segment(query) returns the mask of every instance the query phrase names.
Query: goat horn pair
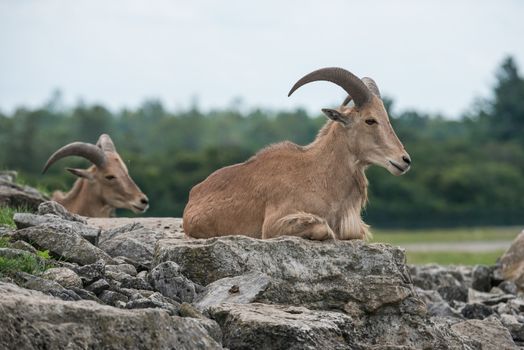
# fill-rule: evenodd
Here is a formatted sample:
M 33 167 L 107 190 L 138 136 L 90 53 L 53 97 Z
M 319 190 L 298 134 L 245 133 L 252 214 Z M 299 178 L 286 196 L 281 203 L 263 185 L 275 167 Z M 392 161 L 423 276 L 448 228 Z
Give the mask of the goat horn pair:
M 300 87 L 308 83 L 315 81 L 329 81 L 343 88 L 351 97 L 354 101 L 357 107 L 365 105 L 371 98 L 371 94 L 374 93 L 362 80 L 350 72 L 341 68 L 331 67 L 329 68 L 323 68 L 312 72 L 306 75 L 302 78 L 293 86 L 288 95 L 289 96 Z M 377 85 L 373 81 L 374 88 Z
M 74 142 L 64 146 L 51 155 L 47 161 L 42 172 L 45 173 L 50 166 L 58 160 L 65 157 L 72 156 L 79 156 L 85 158 L 91 162 L 98 167 L 102 166 L 105 162 L 106 159 L 103 150 L 99 147 L 95 145 L 87 143 L 79 142 Z
M 373 79 L 368 77 L 365 77 L 361 79 L 362 81 L 371 92 L 378 97 L 381 98 L 380 90 L 379 89 L 377 85 Z M 352 99 L 352 95 L 348 95 L 342 104 L 342 106 L 347 106 Z

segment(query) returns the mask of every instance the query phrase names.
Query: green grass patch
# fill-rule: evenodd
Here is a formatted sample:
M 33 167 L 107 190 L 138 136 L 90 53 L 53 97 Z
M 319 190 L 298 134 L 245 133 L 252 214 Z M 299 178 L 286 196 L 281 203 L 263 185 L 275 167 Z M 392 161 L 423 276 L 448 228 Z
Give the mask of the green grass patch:
M 425 264 L 434 263 L 444 265 L 474 265 L 478 264 L 489 265 L 494 265 L 497 260 L 504 252 L 504 250 L 497 250 L 495 251 L 474 253 L 476 252 L 414 252 L 406 251 L 408 264 Z
M 32 255 L 28 254 L 12 258 L 2 257 L 0 255 L 0 277 L 5 276 L 11 276 L 20 271 L 28 273 L 34 275 L 41 273 L 47 269 L 47 264 L 36 257 Z
M 14 228 L 16 227 L 13 217 L 15 213 L 20 213 L 31 212 L 32 210 L 26 207 L 16 207 L 0 206 L 0 225 L 3 225 Z
M 0 248 L 6 248 L 10 246 L 9 239 L 6 237 L 0 237 Z
M 393 245 L 399 245 L 409 243 L 423 243 L 446 242 L 492 241 L 511 241 L 522 231 L 522 227 L 484 227 L 480 228 L 464 228 L 442 229 L 408 230 L 386 230 L 380 229 L 372 230 L 374 236 L 372 242 L 378 242 L 389 243 Z

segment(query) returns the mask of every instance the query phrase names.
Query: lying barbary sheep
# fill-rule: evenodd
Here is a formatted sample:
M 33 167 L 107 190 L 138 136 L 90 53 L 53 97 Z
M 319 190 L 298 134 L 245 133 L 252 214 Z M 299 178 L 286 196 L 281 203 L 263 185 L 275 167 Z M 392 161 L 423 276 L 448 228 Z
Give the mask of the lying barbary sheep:
M 329 119 L 312 143 L 306 146 L 300 146 L 287 141 L 267 147 L 245 162 L 219 169 L 191 190 L 188 203 L 184 212 L 183 223 L 186 234 L 192 237 L 199 238 L 237 234 L 258 238 L 270 238 L 283 235 L 298 236 L 315 240 L 336 239 L 344 240 L 369 238 L 368 226 L 362 221 L 360 213 L 367 200 L 367 181 L 364 170 L 371 164 L 382 166 L 395 175 L 401 175 L 409 170 L 411 160 L 392 128 L 378 89 L 374 81 L 369 78 L 360 79 L 348 71 L 340 68 L 324 68 L 306 75 L 293 86 L 289 95 L 303 85 L 315 81 L 329 81 L 343 88 L 350 95 L 339 109 L 322 109 Z M 350 100 L 354 100 L 354 105 L 348 106 Z
M 72 213 L 90 217 L 107 217 L 114 216 L 115 208 L 122 208 L 129 209 L 136 213 L 145 212 L 149 206 L 148 198 L 138 187 L 129 175 L 128 170 L 117 151 L 109 135 L 102 133 L 96 145 L 80 142 L 73 142 L 57 150 L 46 162 L 43 173 L 56 161 L 67 156 L 80 156 L 90 161 L 93 165 L 87 169 L 80 169 L 66 168 L 70 172 L 79 177 L 70 191 L 65 194 L 60 191 L 54 191 L 52 199 L 61 204 Z

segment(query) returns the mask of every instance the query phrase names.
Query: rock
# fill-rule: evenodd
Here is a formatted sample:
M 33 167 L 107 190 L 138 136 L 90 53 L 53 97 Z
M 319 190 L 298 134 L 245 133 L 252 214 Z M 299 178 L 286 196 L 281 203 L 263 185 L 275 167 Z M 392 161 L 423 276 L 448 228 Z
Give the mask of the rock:
M 19 230 L 14 233 L 15 238 L 30 242 L 39 248 L 48 250 L 52 255 L 61 257 L 71 262 L 77 263 L 81 265 L 86 265 L 94 263 L 99 260 L 104 260 L 108 265 L 113 263 L 112 258 L 103 251 L 93 245 L 76 233 L 75 228 L 68 222 L 64 221 L 59 223 L 52 223 L 26 228 Z
M 37 250 L 30 244 L 26 242 L 21 240 L 18 240 L 13 243 L 10 244 L 10 247 L 14 249 L 24 250 L 31 253 L 36 254 L 37 252 Z
M 475 265 L 472 271 L 472 283 L 471 287 L 476 290 L 484 292 L 488 292 L 491 288 L 491 277 L 493 269 L 487 266 L 483 265 Z
M 453 285 L 451 286 L 446 286 L 440 287 L 437 289 L 438 293 L 442 296 L 443 299 L 449 302 L 454 301 L 463 301 L 463 302 L 467 301 L 468 295 L 468 290 L 467 288 L 462 286 Z
M 43 273 L 41 277 L 47 279 L 57 282 L 65 288 L 82 288 L 82 281 L 80 277 L 73 271 L 67 268 L 52 268 L 47 270 Z
M 137 299 L 127 302 L 125 307 L 129 309 L 144 308 L 160 308 L 165 310 L 171 315 L 178 315 L 180 307 L 180 304 L 174 301 L 163 296 L 159 293 L 154 293 L 147 298 L 141 298 Z
M 510 307 L 518 313 L 519 312 L 524 312 L 524 301 L 520 296 L 519 298 L 510 300 L 507 303 Z
M 104 261 L 97 261 L 96 263 L 78 267 L 74 270 L 80 277 L 82 281 L 84 286 L 88 285 L 101 278 L 105 277 L 105 265 Z
M 514 240 L 511 245 L 508 249 L 499 260 L 504 280 L 509 280 L 515 282 L 519 289 L 524 289 L 524 229 Z
M 185 317 L 198 318 L 205 319 L 206 317 L 198 310 L 190 304 L 185 302 L 181 304 L 180 303 L 180 308 L 179 312 L 180 316 Z
M 136 268 L 131 264 L 123 263 L 124 264 L 112 265 L 107 265 L 105 268 L 106 273 L 109 272 L 117 273 L 121 272 L 127 274 L 131 276 L 136 276 L 137 274 Z
M 465 318 L 470 319 L 479 319 L 481 320 L 493 314 L 494 312 L 491 307 L 487 306 L 483 304 L 475 303 L 471 304 L 466 304 L 462 310 L 461 309 L 461 313 Z
M 79 222 L 87 225 L 87 220 L 83 217 L 79 215 L 70 212 L 64 207 L 60 204 L 54 201 L 47 201 L 42 203 L 38 207 L 38 211 L 37 211 L 39 215 L 52 214 L 57 216 L 65 220 Z
M 205 327 L 191 319 L 169 316 L 165 311 L 157 309 L 127 310 L 110 307 L 87 301 L 67 302 L 46 296 L 38 292 L 25 290 L 11 284 L 0 283 L 0 313 L 2 317 L 2 327 L 0 327 L 0 349 L 91 349 L 102 348 L 118 350 L 119 349 L 221 349 L 220 344 L 209 335 Z
M 0 180 L 2 181 L 11 182 L 15 182 L 16 178 L 18 174 L 17 171 L 11 170 L 1 170 L 0 173 Z
M 128 297 L 118 292 L 107 290 L 105 290 L 98 296 L 100 300 L 106 304 L 116 306 L 117 302 L 120 301 L 124 303 L 127 303 L 128 299 Z
M 462 337 L 469 340 L 475 344 L 475 349 L 490 350 L 508 350 L 517 349 L 508 330 L 504 328 L 500 321 L 495 318 L 490 317 L 489 319 L 483 320 L 469 320 L 458 323 L 451 326 L 454 332 L 458 334 Z
M 10 248 L 0 248 L 0 257 L 12 259 L 19 258 L 32 258 L 36 260 L 42 267 L 46 265 L 46 260 L 36 255 L 25 250 Z
M 502 323 L 509 331 L 511 335 L 513 340 L 520 341 L 524 341 L 524 324 L 519 322 L 517 318 L 513 315 L 503 314 L 500 319 Z
M 180 271 L 180 266 L 170 260 L 157 265 L 154 269 L 152 269 L 148 275 L 148 280 L 153 289 L 159 291 L 162 295 L 184 302 L 192 302 L 199 291 L 203 289 L 201 286 L 197 285 L 183 275 Z
M 16 275 L 18 279 L 23 280 L 22 284 L 25 288 L 34 290 L 42 292 L 46 294 L 54 296 L 63 300 L 72 301 L 80 300 L 81 298 L 74 292 L 65 288 L 55 281 L 49 280 L 35 276 L 22 272 L 18 272 Z
M 145 280 L 141 278 L 137 277 L 134 277 L 126 274 L 126 278 L 125 276 L 121 281 L 121 288 L 127 288 L 145 290 L 151 290 L 152 288 L 150 284 Z
M 221 303 L 238 303 L 242 304 L 254 302 L 267 288 L 271 280 L 266 274 L 256 272 L 234 277 L 220 279 L 208 285 L 203 293 L 194 304 L 200 310 L 205 310 L 210 306 L 217 305 Z
M 486 305 L 495 305 L 501 302 L 506 302 L 511 299 L 515 299 L 515 296 L 511 294 L 503 294 L 501 290 L 500 293 L 485 293 L 477 291 L 473 289 L 468 289 L 468 303 L 482 303 Z
M 84 289 L 80 288 L 74 288 L 74 287 L 70 289 L 77 294 L 81 299 L 86 300 L 94 301 L 100 304 L 103 304 L 103 302 L 93 293 Z
M 471 286 L 471 268 L 466 266 L 443 266 L 432 264 L 428 265 L 411 266 L 410 270 L 414 285 L 422 289 L 429 290 L 435 290 L 441 287 L 454 286 L 467 288 Z
M 108 290 L 110 287 L 109 283 L 104 279 L 99 279 L 89 285 L 85 288 L 88 291 L 93 293 L 97 295 L 101 294 L 104 290 Z
M 80 222 L 66 220 L 54 214 L 38 215 L 27 213 L 15 213 L 13 218 L 19 230 L 20 229 L 41 225 L 55 227 L 67 227 L 68 231 L 76 233 L 94 245 L 97 245 L 101 229 L 88 226 Z
M 195 326 L 201 327 L 205 329 L 210 336 L 216 341 L 219 343 L 223 342 L 222 341 L 222 332 L 220 327 L 216 321 L 206 318 L 190 318 L 186 317 L 186 322 L 195 324 Z
M 359 320 L 339 312 L 307 309 L 303 307 L 253 303 L 251 304 L 223 304 L 210 307 L 209 312 L 212 318 L 218 322 L 222 329 L 224 346 L 233 349 L 388 349 L 427 349 L 464 348 L 469 341 L 464 341 L 451 331 L 448 324 L 439 325 L 415 315 L 379 315 L 365 316 Z
M 162 240 L 158 242 L 154 265 L 171 260 L 179 265 L 181 273 L 191 280 L 202 285 L 207 285 L 222 278 L 238 276 L 251 272 L 259 272 L 267 274 L 271 279 L 271 284 L 259 298 L 259 302 L 299 305 L 320 309 L 344 309 L 346 303 L 356 301 L 366 311 L 373 312 L 387 305 L 397 305 L 409 298 L 414 298 L 414 291 L 408 271 L 405 265 L 404 250 L 381 244 L 368 244 L 358 240 L 348 241 L 319 242 L 293 237 L 283 237 L 267 240 L 255 239 L 243 236 L 228 236 L 203 240 Z M 421 311 L 417 306 L 415 313 Z
M 506 293 L 509 294 L 517 295 L 518 289 L 517 285 L 514 282 L 510 281 L 503 281 L 498 285 L 498 289 L 499 288 Z
M 461 314 L 457 311 L 450 307 L 450 306 L 447 302 L 443 301 L 439 302 L 428 304 L 428 315 L 432 316 L 445 317 L 463 318 Z
M 129 258 L 136 262 L 150 268 L 150 266 L 156 243 L 162 236 L 162 234 L 145 228 L 141 228 L 130 231 L 124 231 L 123 228 L 114 229 L 114 232 L 104 233 L 100 243 L 102 249 L 111 256 L 124 256 Z M 135 225 L 127 225 L 126 229 L 132 229 Z
M 13 177 L 12 175 L 0 177 L 0 206 L 19 207 L 24 207 L 30 210 L 36 210 L 39 204 L 47 200 L 39 191 L 31 187 L 16 184 L 12 181 Z

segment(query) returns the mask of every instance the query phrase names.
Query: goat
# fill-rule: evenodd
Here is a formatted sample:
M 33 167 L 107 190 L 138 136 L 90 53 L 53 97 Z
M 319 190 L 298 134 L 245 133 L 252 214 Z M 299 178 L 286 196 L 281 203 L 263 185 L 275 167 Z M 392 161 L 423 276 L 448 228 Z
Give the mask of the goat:
M 304 84 L 316 81 L 329 81 L 343 88 L 350 95 L 339 109 L 321 109 L 329 119 L 312 143 L 306 146 L 301 146 L 288 142 L 274 144 L 262 150 L 245 162 L 220 169 L 192 188 L 183 217 L 183 227 L 188 236 L 198 238 L 238 234 L 258 238 L 270 238 L 283 235 L 298 236 L 314 240 L 337 239 L 369 239 L 370 233 L 360 214 L 367 201 L 367 181 L 364 170 L 371 164 L 382 166 L 395 175 L 401 175 L 409 171 L 411 159 L 393 130 L 376 84 L 371 78 L 360 79 L 348 71 L 340 68 L 323 68 L 306 75 L 293 86 L 288 96 Z M 352 98 L 354 105 L 347 105 Z
M 43 173 L 56 161 L 67 156 L 80 156 L 90 161 L 93 165 L 87 169 L 65 168 L 70 172 L 78 177 L 71 190 L 65 194 L 59 190 L 53 193 L 52 199 L 61 204 L 72 213 L 90 217 L 107 217 L 114 216 L 115 208 L 124 208 L 129 209 L 136 213 L 145 212 L 149 206 L 149 201 L 146 195 L 142 192 L 129 175 L 128 170 L 117 151 L 109 135 L 103 133 L 99 138 L 96 145 L 80 142 L 74 142 L 64 146 L 51 155 L 44 166 Z

